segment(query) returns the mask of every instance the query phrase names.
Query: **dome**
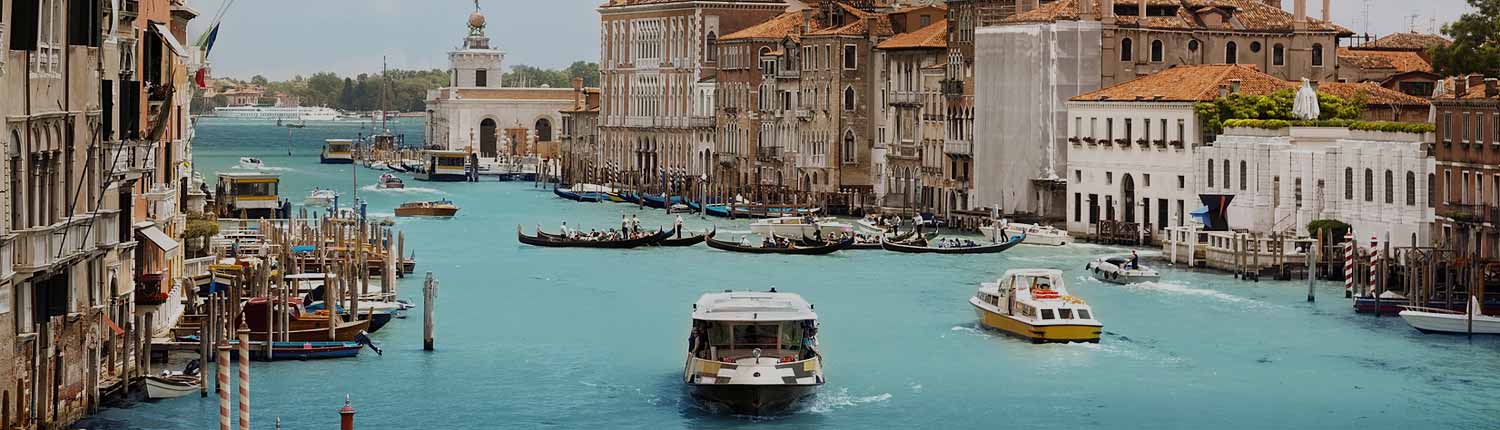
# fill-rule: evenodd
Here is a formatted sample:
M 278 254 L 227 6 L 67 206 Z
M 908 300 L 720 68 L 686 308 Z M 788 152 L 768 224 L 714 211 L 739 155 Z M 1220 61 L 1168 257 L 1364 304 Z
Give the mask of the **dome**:
M 469 26 L 475 28 L 481 28 L 485 26 L 486 19 L 480 12 L 476 11 L 469 16 L 468 21 Z

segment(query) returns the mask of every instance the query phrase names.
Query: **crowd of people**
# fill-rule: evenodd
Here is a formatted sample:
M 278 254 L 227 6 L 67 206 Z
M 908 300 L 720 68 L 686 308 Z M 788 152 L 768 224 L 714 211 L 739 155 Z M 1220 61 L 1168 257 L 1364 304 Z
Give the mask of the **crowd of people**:
M 570 228 L 565 220 L 561 223 L 560 235 L 570 240 L 581 241 L 614 241 L 638 239 L 656 233 L 641 230 L 639 217 L 622 215 L 620 227 L 601 231 L 596 229 L 591 229 L 586 232 Z M 539 225 L 537 230 L 541 230 Z

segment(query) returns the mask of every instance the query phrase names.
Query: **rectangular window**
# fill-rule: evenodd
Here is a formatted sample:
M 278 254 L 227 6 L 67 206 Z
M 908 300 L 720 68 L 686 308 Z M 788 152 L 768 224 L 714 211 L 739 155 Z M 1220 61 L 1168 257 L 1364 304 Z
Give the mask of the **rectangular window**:
M 1151 131 L 1151 121 L 1148 119 L 1143 119 L 1142 122 L 1143 127 L 1142 132 L 1142 138 L 1146 140 L 1148 144 L 1152 136 Z
M 1074 204 L 1074 222 L 1082 222 L 1082 197 L 1081 193 L 1075 193 L 1073 202 Z
M 1073 313 L 1071 308 L 1059 308 L 1058 312 L 1060 319 L 1073 319 Z
M 1106 185 L 1112 185 L 1112 181 L 1113 175 L 1112 177 L 1112 172 L 1106 172 Z
M 1185 176 L 1183 175 L 1179 175 L 1177 176 L 1177 180 L 1178 188 L 1181 189 L 1185 189 Z
M 1470 117 L 1469 113 L 1466 112 L 1461 114 L 1461 143 L 1469 143 L 1470 139 L 1470 134 L 1469 125 Z
M 1442 120 L 1442 130 L 1443 134 L 1442 139 L 1444 143 L 1451 143 L 1453 139 L 1452 120 L 1452 112 L 1444 112 Z
M 854 45 L 844 45 L 843 52 L 843 68 L 846 70 L 853 70 L 857 69 L 857 47 Z
M 1078 318 L 1081 319 L 1091 319 L 1089 311 L 1085 309 L 1079 309 L 1077 310 Z
M 1151 185 L 1151 175 L 1149 174 L 1143 174 L 1143 181 L 1144 187 L 1150 187 Z
M 1133 120 L 1128 118 L 1124 120 L 1124 137 L 1127 144 L 1133 142 Z
M 100 21 L 100 0 L 68 0 L 68 43 L 72 45 L 98 47 L 100 43 L 101 26 Z
M 1051 320 L 1055 319 L 1054 312 L 1052 309 L 1041 309 L 1040 312 L 1041 318 L 1044 320 Z
M 1081 170 L 1077 169 L 1075 169 L 1075 181 L 1074 179 L 1075 184 L 1080 184 L 1082 183 L 1082 179 Z
M 1106 142 L 1113 142 L 1114 139 L 1113 118 L 1106 118 Z
M 479 69 L 475 71 L 475 87 L 487 87 L 487 70 L 483 69 Z
M 1087 137 L 1091 138 L 1096 136 L 1097 122 L 1097 117 L 1090 117 L 1090 128 Z

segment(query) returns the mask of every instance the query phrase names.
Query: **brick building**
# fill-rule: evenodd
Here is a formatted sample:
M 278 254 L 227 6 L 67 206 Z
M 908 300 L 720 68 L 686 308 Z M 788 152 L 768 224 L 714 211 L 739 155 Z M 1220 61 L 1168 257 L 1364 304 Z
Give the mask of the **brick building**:
M 877 47 L 887 62 L 884 66 L 886 99 L 882 132 L 875 151 L 884 155 L 878 159 L 876 192 L 881 198 L 880 205 L 886 208 L 946 214 L 950 210 L 965 208 L 968 176 L 966 158 L 949 156 L 944 149 L 947 136 L 946 101 L 941 91 L 947 63 L 947 20 L 939 20 L 929 25 L 884 41 Z
M 1428 49 L 1453 43 L 1442 36 L 1411 32 L 1395 33 L 1352 47 L 1342 47 L 1338 49 L 1339 63 L 1339 80 L 1346 82 L 1373 82 L 1385 87 L 1418 97 L 1431 97 L 1435 84 L 1441 77 L 1433 72 Z
M 1437 117 L 1437 142 L 1435 146 L 1437 169 L 1435 184 L 1437 220 L 1435 235 L 1445 245 L 1466 254 L 1488 259 L 1500 258 L 1500 195 L 1500 134 L 1500 86 L 1495 78 L 1486 78 L 1480 75 L 1453 78 L 1450 91 L 1432 100 Z

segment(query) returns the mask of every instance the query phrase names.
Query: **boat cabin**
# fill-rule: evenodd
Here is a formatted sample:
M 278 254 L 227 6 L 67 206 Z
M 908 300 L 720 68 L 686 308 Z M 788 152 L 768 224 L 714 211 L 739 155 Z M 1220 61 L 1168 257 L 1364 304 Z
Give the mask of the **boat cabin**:
M 781 293 L 726 292 L 705 295 L 694 305 L 692 333 L 688 352 L 696 359 L 717 362 L 747 364 L 771 364 L 803 361 L 817 357 L 816 345 L 817 317 L 811 306 L 797 294 Z
M 438 150 L 425 151 L 423 168 L 413 176 L 418 180 L 431 181 L 441 181 L 456 182 L 468 180 L 467 162 L 470 154 L 462 151 Z
M 225 218 L 264 219 L 285 218 L 287 206 L 280 201 L 278 192 L 279 175 L 260 172 L 220 172 L 218 176 L 215 201 L 218 215 Z
M 1055 270 L 1022 270 L 1009 272 L 998 284 L 985 284 L 976 294 L 976 298 L 998 308 L 1000 312 L 1021 319 L 1043 324 L 1062 324 L 1077 323 L 1081 320 L 1094 321 L 1090 307 L 1080 299 L 1070 296 L 1062 280 L 1062 272 Z
M 324 164 L 352 164 L 353 160 L 353 141 L 349 139 L 326 139 L 324 148 L 321 154 L 321 162 Z

